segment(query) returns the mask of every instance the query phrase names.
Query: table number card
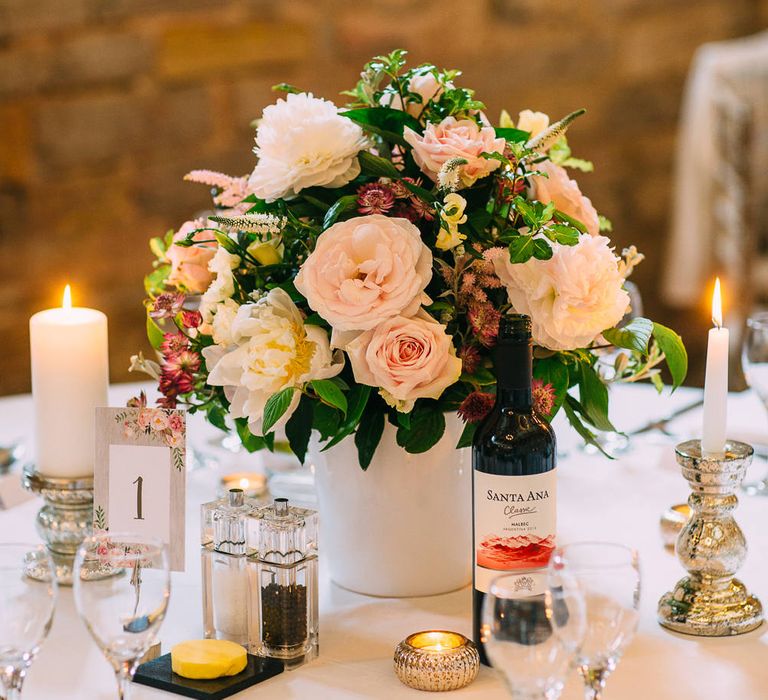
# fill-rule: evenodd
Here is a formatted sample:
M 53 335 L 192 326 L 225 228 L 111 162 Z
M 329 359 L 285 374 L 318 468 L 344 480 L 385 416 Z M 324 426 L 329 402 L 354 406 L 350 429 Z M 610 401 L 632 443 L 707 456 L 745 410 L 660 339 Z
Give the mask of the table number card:
M 185 533 L 185 416 L 183 411 L 159 408 L 98 408 L 96 415 L 96 459 L 94 477 L 94 531 L 126 532 L 155 537 L 168 544 L 170 569 L 176 571 L 184 571 Z

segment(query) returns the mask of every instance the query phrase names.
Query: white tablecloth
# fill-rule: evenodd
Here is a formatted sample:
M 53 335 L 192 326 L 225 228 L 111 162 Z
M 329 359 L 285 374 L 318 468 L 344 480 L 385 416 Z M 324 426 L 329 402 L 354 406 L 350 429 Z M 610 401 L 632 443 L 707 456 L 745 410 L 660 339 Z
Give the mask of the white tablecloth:
M 633 450 L 614 462 L 571 449 L 559 464 L 559 541 L 590 540 L 617 540 L 638 548 L 644 572 L 640 632 L 608 683 L 607 697 L 624 700 L 678 700 L 683 697 L 699 700 L 759 700 L 768 696 L 768 658 L 766 626 L 745 636 L 723 639 L 685 637 L 664 631 L 656 622 L 656 601 L 683 573 L 675 557 L 662 548 L 658 527 L 659 514 L 668 506 L 687 498 L 687 486 L 676 467 L 672 444 L 654 433 L 635 440 Z M 241 698 L 323 700 L 347 700 L 363 698 L 425 698 L 423 694 L 400 685 L 392 669 L 392 653 L 397 642 L 413 631 L 431 628 L 451 629 L 470 635 L 470 589 L 442 596 L 402 600 L 369 598 L 342 590 L 327 580 L 326 567 L 321 565 L 320 628 L 320 657 L 311 664 L 268 681 L 236 697 Z M 24 693 L 25 700 L 111 700 L 117 696 L 112 671 L 77 617 L 70 589 L 62 589 L 53 628 L 28 676 Z M 188 480 L 188 563 L 186 573 L 173 575 L 171 604 L 160 634 L 164 652 L 180 640 L 202 637 L 200 571 L 198 541 L 198 505 L 214 495 L 212 471 L 191 471 Z M 768 499 L 743 497 L 736 515 L 749 541 L 750 553 L 740 577 L 768 605 L 768 530 L 765 526 Z M 683 390 L 659 400 L 650 387 L 621 387 L 612 397 L 614 419 L 628 430 L 698 397 L 698 392 Z M 768 442 L 768 419 L 757 399 L 748 394 L 732 396 L 730 406 L 730 435 Z M 25 396 L 0 399 L 0 444 L 16 436 L 30 438 L 32 427 L 31 399 Z M 37 499 L 0 514 L 0 541 L 35 540 L 34 518 L 40 504 Z M 485 700 L 508 697 L 492 671 L 484 667 L 475 683 L 454 695 Z M 696 410 L 673 424 L 686 438 L 697 434 L 700 415 Z M 133 696 L 139 700 L 160 700 L 171 695 L 136 685 Z M 137 388 L 123 385 L 113 388 L 112 405 L 121 405 Z M 210 429 L 192 420 L 190 440 L 198 444 L 211 435 Z M 562 698 L 576 700 L 582 697 L 578 680 L 572 676 Z M 573 446 L 575 440 L 566 426 L 558 429 L 561 447 Z M 762 476 L 767 466 L 758 460 L 750 477 Z

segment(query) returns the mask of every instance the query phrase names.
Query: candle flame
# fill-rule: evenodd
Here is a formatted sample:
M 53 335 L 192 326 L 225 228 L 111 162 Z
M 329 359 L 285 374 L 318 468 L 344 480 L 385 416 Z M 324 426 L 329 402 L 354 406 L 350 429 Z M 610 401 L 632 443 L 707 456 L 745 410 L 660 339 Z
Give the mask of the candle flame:
M 72 307 L 71 288 L 69 284 L 67 284 L 64 290 L 62 300 L 62 307 L 67 309 L 71 309 Z
M 240 488 L 242 489 L 246 489 L 250 484 L 249 480 L 246 478 L 241 478 L 239 482 Z
M 721 287 L 719 277 L 716 278 L 712 301 L 712 321 L 717 328 L 722 328 L 723 323 L 721 293 Z

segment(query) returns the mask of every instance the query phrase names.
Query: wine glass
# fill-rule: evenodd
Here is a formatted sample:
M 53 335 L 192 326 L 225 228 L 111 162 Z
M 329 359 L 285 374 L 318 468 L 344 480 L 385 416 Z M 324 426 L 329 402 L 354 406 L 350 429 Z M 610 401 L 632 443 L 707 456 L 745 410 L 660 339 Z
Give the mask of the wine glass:
M 120 700 L 128 699 L 131 681 L 140 660 L 154 643 L 160 626 L 166 614 L 170 592 L 170 580 L 167 547 L 158 540 L 131 534 L 104 533 L 86 539 L 79 549 L 75 560 L 73 589 L 77 610 L 91 635 L 114 669 L 117 678 Z
M 768 312 L 762 312 L 752 315 L 747 321 L 742 350 L 742 365 L 747 383 L 760 399 L 768 410 Z M 768 476 L 754 483 L 744 484 L 743 489 L 748 495 L 768 495 Z
M 584 683 L 586 700 L 600 700 L 608 676 L 615 668 L 623 653 L 633 638 L 639 622 L 640 574 L 638 554 L 633 549 L 614 543 L 587 542 L 568 545 L 557 549 L 550 559 L 549 570 L 574 579 L 578 584 L 584 598 L 586 613 L 586 634 L 576 658 L 577 667 Z
M 0 696 L 5 700 L 17 700 L 21 695 L 22 686 L 26 673 L 36 656 L 51 627 L 57 595 L 56 577 L 50 575 L 54 567 L 47 550 L 42 546 L 23 544 L 0 544 Z M 33 569 L 50 581 L 39 581 L 26 576 L 27 569 Z
M 493 580 L 484 599 L 482 615 L 482 633 L 488 658 L 505 683 L 512 697 L 519 700 L 554 700 L 560 696 L 566 676 L 585 633 L 585 611 L 583 598 L 577 583 L 569 574 L 561 572 L 529 572 L 502 575 Z

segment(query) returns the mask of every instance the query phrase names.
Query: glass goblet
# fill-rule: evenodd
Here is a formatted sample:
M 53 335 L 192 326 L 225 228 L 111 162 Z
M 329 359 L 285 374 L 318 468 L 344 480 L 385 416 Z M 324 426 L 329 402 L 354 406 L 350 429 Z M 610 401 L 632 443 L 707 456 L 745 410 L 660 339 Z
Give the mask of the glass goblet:
M 40 581 L 27 577 L 26 572 L 30 567 L 39 572 L 43 570 L 54 572 L 54 566 L 44 546 L 17 544 L 0 544 L 0 696 L 5 700 L 17 700 L 21 695 L 22 686 L 26 673 L 36 656 L 51 627 L 57 596 L 57 585 L 55 576 L 50 576 L 50 581 Z
M 128 698 L 132 679 L 140 660 L 155 642 L 159 628 L 166 614 L 170 592 L 170 578 L 167 548 L 160 540 L 129 534 L 106 533 L 87 538 L 79 549 L 75 560 L 73 589 L 77 610 L 91 635 L 115 671 L 121 700 Z M 112 576 L 94 580 L 94 570 L 101 571 Z
M 576 581 L 584 597 L 586 616 L 586 631 L 583 642 L 576 657 L 577 667 L 584 683 L 586 700 L 600 700 L 608 676 L 615 668 L 623 653 L 634 637 L 639 621 L 640 584 L 641 580 L 638 555 L 633 549 L 614 543 L 587 542 L 567 545 L 556 550 L 550 559 L 549 570 Z
M 578 586 L 573 579 L 560 573 L 533 572 L 503 575 L 493 580 L 483 603 L 483 637 L 488 658 L 505 683 L 512 697 L 518 700 L 556 700 L 560 695 L 567 675 L 585 632 L 585 615 L 584 602 Z
M 747 383 L 760 399 L 768 410 L 768 312 L 762 312 L 753 315 L 747 319 L 742 351 L 742 365 Z M 743 489 L 748 495 L 768 495 L 768 476 L 757 482 L 744 484 Z

